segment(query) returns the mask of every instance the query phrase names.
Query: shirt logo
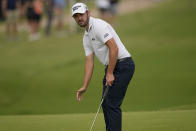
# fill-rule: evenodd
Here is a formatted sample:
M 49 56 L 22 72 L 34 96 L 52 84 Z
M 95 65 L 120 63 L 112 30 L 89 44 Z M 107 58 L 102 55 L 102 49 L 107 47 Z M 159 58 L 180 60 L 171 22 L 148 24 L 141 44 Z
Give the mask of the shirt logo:
M 104 36 L 104 38 L 108 37 L 109 35 L 107 32 Z
M 92 38 L 92 41 L 95 41 L 95 38 Z
M 74 11 L 81 7 L 82 6 L 75 6 L 75 8 L 74 6 L 72 10 Z

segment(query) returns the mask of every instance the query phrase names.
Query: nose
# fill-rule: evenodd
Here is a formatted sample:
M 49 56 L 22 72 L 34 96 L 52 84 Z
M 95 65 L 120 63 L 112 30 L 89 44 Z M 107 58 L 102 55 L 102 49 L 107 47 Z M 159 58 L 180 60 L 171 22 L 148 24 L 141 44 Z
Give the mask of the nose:
M 78 18 L 80 21 L 82 19 L 81 15 L 79 15 Z

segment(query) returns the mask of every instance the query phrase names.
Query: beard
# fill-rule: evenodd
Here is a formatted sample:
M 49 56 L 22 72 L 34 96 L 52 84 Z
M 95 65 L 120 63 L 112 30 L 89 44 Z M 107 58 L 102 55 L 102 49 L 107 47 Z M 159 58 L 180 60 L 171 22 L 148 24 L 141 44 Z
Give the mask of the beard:
M 89 18 L 87 13 L 87 17 L 86 21 L 82 22 L 84 21 L 78 21 L 78 25 L 81 27 L 86 27 L 88 25 L 89 21 Z
M 86 27 L 87 25 L 87 21 L 83 22 L 79 21 L 78 24 L 80 27 Z

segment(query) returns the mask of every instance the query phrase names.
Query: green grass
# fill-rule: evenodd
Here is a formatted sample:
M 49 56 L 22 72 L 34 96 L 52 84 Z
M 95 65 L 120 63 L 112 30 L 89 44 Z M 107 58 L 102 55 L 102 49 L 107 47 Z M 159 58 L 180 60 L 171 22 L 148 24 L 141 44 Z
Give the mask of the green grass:
M 95 114 L 67 114 L 63 115 L 32 115 L 10 116 L 0 116 L 0 130 L 3 131 L 39 131 L 86 131 L 90 129 L 92 122 L 93 119 Z M 192 131 L 196 130 L 195 122 L 196 120 L 196 110 L 183 110 L 179 111 L 164 111 L 142 112 L 127 112 L 123 113 L 123 131 L 131 131 L 129 130 L 138 131 Z M 103 114 L 99 114 L 98 118 L 97 119 L 93 130 L 96 131 L 103 131 L 105 127 L 104 126 Z
M 126 97 L 122 106 L 123 110 L 127 112 L 134 111 L 176 110 L 183 109 L 187 110 L 196 108 L 196 84 L 195 80 L 196 76 L 196 25 L 195 27 L 196 19 L 196 5 L 195 1 L 189 0 L 171 0 L 152 8 L 118 17 L 118 23 L 115 24 L 115 28 L 126 47 L 131 52 L 136 64 L 136 72 L 127 92 Z M 77 89 L 81 87 L 83 80 L 84 54 L 82 43 L 82 34 L 70 35 L 63 37 L 52 36 L 49 38 L 44 37 L 36 42 L 28 42 L 26 34 L 20 34 L 23 36 L 17 41 L 9 41 L 5 39 L 5 34 L 0 33 L 0 115 L 35 114 L 91 113 L 96 111 L 95 104 L 100 102 L 102 87 L 102 78 L 104 74 L 104 67 L 96 59 L 94 75 L 82 102 L 78 103 L 75 98 Z
M 169 0 L 152 8 L 117 17 L 119 22 L 115 24 L 115 28 L 126 47 L 131 53 L 136 64 L 136 72 L 127 92 L 126 97 L 122 106 L 123 111 L 123 131 L 195 131 L 196 111 L 196 84 L 195 80 L 196 76 L 196 25 L 196 2 L 192 0 Z M 84 131 L 89 130 L 101 97 L 102 87 L 102 78 L 104 74 L 104 67 L 95 59 L 95 66 L 94 75 L 82 102 L 76 102 L 76 90 L 81 86 L 83 81 L 84 53 L 82 45 L 82 34 L 68 35 L 64 37 L 52 36 L 48 38 L 44 37 L 38 41 L 30 42 L 27 39 L 27 34 L 21 33 L 21 38 L 15 42 L 6 40 L 5 34 L 0 31 L 0 131 Z M 96 121 L 94 131 L 102 131 L 105 129 L 104 124 L 103 115 L 101 112 Z

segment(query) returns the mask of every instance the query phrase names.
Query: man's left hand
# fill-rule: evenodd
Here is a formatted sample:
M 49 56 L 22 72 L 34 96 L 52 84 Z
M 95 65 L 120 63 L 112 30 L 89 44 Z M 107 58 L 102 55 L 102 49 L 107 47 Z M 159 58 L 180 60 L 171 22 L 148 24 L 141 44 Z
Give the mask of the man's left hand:
M 112 86 L 113 83 L 115 78 L 113 74 L 111 74 L 107 73 L 106 78 L 106 86 Z

